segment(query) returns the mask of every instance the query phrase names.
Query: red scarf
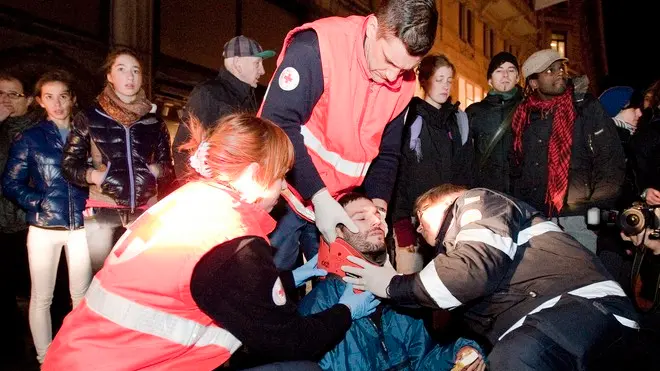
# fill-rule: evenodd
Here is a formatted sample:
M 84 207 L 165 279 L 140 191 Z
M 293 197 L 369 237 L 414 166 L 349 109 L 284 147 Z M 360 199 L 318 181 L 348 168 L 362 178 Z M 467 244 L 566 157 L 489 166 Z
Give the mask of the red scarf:
M 514 138 L 513 147 L 515 165 L 521 165 L 523 157 L 523 134 L 530 124 L 530 112 L 540 111 L 542 118 L 551 113 L 553 119 L 548 151 L 548 183 L 545 203 L 549 206 L 548 216 L 552 216 L 553 207 L 558 213 L 562 208 L 568 187 L 568 174 L 573 136 L 573 130 L 576 114 L 572 101 L 573 89 L 569 87 L 564 93 L 549 100 L 542 100 L 534 93 L 519 105 L 512 119 L 512 129 Z

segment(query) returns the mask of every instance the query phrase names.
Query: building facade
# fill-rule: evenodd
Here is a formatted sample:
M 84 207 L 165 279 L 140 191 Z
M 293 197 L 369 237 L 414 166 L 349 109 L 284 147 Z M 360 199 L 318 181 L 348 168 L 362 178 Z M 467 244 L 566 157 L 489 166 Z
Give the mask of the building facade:
M 111 45 L 126 45 L 136 49 L 144 62 L 145 88 L 174 133 L 178 124 L 178 115 L 191 89 L 199 82 L 214 77 L 222 64 L 222 46 L 234 35 L 243 34 L 258 40 L 264 48 L 279 51 L 284 37 L 289 30 L 305 22 L 330 15 L 370 14 L 379 6 L 380 0 L 77 0 L 59 2 L 0 0 L 0 68 L 20 68 L 32 82 L 46 68 L 61 67 L 71 70 L 83 83 L 78 87 L 81 103 L 89 102 L 100 91 L 105 78 L 98 68 Z M 457 68 L 452 94 L 454 100 L 460 100 L 462 108 L 483 98 L 488 90 L 486 71 L 490 57 L 505 49 L 517 56 L 521 62 L 535 50 L 553 46 L 570 57 L 573 73 L 588 74 L 596 89 L 597 83 L 607 72 L 604 44 L 602 14 L 599 0 L 436 0 L 440 16 L 438 32 L 432 52 L 445 54 Z M 275 69 L 276 57 L 264 62 L 266 72 L 259 90 L 262 94 Z M 538 10 L 539 1 L 555 5 Z

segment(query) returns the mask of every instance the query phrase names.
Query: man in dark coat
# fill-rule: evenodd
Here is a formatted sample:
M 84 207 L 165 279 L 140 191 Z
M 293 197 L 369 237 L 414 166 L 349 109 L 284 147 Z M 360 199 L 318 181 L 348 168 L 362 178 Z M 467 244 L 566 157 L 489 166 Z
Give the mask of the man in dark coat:
M 173 153 L 176 175 L 178 179 L 187 174 L 188 164 L 188 154 L 179 151 L 179 147 L 189 139 L 190 133 L 186 124 L 192 115 L 199 120 L 208 128 L 212 127 L 219 119 L 228 114 L 238 112 L 249 112 L 256 113 L 259 106 L 255 96 L 255 89 L 258 84 L 259 78 L 265 74 L 262 61 L 275 55 L 275 51 L 265 50 L 254 40 L 242 35 L 233 38 L 225 44 L 223 53 L 224 61 L 224 68 L 220 70 L 216 78 L 204 82 L 196 86 L 191 93 L 185 106 L 181 124 L 173 142 Z

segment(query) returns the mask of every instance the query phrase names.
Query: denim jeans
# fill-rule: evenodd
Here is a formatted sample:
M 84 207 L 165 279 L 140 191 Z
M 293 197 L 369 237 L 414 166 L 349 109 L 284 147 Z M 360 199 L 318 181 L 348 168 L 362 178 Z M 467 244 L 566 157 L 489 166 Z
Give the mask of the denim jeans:
M 318 253 L 320 235 L 315 225 L 305 220 L 299 216 L 286 204 L 284 207 L 283 213 L 279 219 L 275 230 L 269 236 L 271 243 L 275 250 L 274 257 L 275 266 L 281 271 L 288 271 L 294 269 L 298 260 L 299 254 L 301 249 L 307 259 L 310 259 Z

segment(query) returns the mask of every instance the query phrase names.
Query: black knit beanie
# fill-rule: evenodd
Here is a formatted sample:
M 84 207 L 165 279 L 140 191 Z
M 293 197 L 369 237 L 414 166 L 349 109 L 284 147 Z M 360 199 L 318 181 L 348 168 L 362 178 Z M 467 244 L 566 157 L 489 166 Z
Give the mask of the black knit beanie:
M 518 61 L 516 57 L 510 53 L 504 51 L 495 55 L 491 60 L 488 67 L 487 75 L 487 79 L 490 79 L 493 72 L 503 64 L 509 62 L 513 64 L 518 71 L 519 67 Z

